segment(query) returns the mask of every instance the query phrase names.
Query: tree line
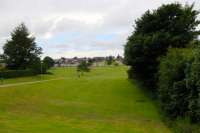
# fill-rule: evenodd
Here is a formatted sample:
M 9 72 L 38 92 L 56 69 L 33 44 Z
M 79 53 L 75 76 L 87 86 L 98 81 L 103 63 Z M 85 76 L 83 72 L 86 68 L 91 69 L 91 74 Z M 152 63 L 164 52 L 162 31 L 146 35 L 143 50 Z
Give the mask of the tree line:
M 130 66 L 128 73 L 130 79 L 134 78 L 143 83 L 159 100 L 160 104 L 166 115 L 173 119 L 180 118 L 189 118 L 191 122 L 200 122 L 200 50 L 199 46 L 200 42 L 198 38 L 200 32 L 197 28 L 200 22 L 197 18 L 200 13 L 194 9 L 194 4 L 190 5 L 182 5 L 178 3 L 169 4 L 163 5 L 157 9 L 152 11 L 146 11 L 140 18 L 135 21 L 134 31 L 131 36 L 128 37 L 128 40 L 125 46 L 125 63 Z

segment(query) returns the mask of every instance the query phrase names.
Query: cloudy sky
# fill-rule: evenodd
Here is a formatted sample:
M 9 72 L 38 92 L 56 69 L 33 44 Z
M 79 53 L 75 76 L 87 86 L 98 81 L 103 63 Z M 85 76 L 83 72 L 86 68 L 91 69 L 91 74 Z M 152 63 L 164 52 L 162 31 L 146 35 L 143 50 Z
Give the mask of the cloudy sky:
M 23 22 L 27 25 L 30 31 L 36 38 L 37 44 L 43 48 L 44 56 L 48 55 L 54 58 L 65 57 L 72 57 L 76 56 L 81 57 L 106 56 L 111 55 L 123 55 L 123 47 L 126 42 L 126 40 L 133 30 L 134 20 L 142 15 L 147 9 L 155 9 L 163 4 L 174 2 L 174 0 L 0 0 L 0 46 L 1 48 L 9 37 L 14 27 Z M 200 9 L 200 0 L 175 0 L 184 4 L 187 3 L 191 4 L 191 3 L 195 2 L 195 8 Z M 2 48 L 0 51 L 2 54 Z

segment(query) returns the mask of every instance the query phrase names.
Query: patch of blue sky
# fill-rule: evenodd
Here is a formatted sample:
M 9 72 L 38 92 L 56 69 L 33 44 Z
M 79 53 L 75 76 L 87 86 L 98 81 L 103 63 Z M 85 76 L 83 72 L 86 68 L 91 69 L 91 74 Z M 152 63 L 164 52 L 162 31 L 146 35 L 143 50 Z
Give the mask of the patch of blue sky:
M 75 39 L 76 38 L 80 36 L 80 33 L 76 32 L 72 32 L 68 33 L 62 32 L 63 33 L 59 33 L 54 35 L 49 39 L 48 40 L 49 44 L 63 44 Z
M 115 37 L 115 35 L 113 34 L 98 34 L 100 35 L 96 35 L 95 39 L 98 41 L 110 41 L 114 39 Z
M 43 48 L 43 52 L 49 51 L 47 52 L 53 51 L 51 52 L 55 51 L 55 47 L 58 45 L 60 45 L 69 44 L 67 43 L 75 39 L 81 35 L 81 34 L 77 32 L 73 32 L 69 33 L 61 32 L 63 33 L 58 33 L 54 35 L 50 38 L 48 39 L 40 38 L 36 38 L 36 41 L 37 45 Z

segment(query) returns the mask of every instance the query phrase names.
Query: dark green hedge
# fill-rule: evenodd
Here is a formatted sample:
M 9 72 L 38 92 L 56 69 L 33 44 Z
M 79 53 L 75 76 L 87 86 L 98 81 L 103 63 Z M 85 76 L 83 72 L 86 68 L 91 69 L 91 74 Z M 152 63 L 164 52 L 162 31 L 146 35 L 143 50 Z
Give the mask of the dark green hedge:
M 159 71 L 158 76 L 159 74 L 158 91 L 158 95 L 161 102 L 162 109 L 172 118 L 183 117 L 190 117 L 193 122 L 200 121 L 200 66 L 200 50 L 186 49 L 170 49 L 166 56 L 161 59 L 161 62 L 159 67 Z
M 12 78 L 19 77 L 32 76 L 37 74 L 32 70 L 2 70 L 4 71 L 0 71 L 0 77 L 3 78 Z

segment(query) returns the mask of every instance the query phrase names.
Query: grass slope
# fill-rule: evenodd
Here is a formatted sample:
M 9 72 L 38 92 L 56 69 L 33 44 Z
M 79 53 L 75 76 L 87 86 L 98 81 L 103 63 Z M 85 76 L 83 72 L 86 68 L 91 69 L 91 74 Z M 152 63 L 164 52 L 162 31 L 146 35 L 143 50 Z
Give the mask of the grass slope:
M 64 79 L 27 85 L 0 88 L 0 132 L 3 133 L 170 133 L 169 129 L 164 125 L 158 112 L 151 100 L 144 96 L 144 94 L 135 86 L 127 80 L 126 67 L 98 67 L 100 68 L 95 68 L 89 73 L 80 78 L 77 77 L 76 70 L 75 68 L 60 68 L 51 70 L 54 75 L 46 75 L 42 77 L 42 79 L 49 79 L 61 77 L 67 77 Z M 27 81 L 35 81 L 41 77 L 30 77 L 26 78 L 9 79 L 3 83 L 13 83 Z

